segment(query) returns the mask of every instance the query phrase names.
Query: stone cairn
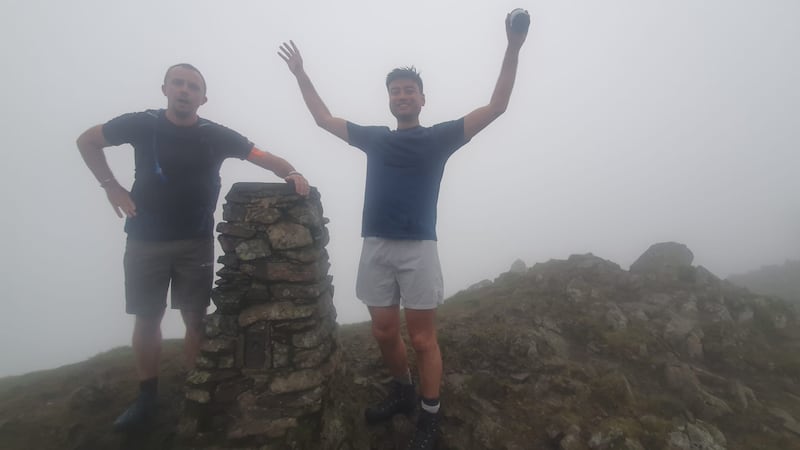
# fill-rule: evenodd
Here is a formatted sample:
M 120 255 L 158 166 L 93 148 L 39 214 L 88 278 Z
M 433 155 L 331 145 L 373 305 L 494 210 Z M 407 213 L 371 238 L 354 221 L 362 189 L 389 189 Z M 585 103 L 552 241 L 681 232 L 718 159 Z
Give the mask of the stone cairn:
M 216 227 L 224 254 L 217 260 L 224 265 L 211 295 L 217 310 L 206 318 L 204 343 L 194 371 L 189 374 L 186 384 L 186 402 L 178 433 L 193 448 L 304 448 L 319 437 L 321 413 L 327 385 L 339 359 L 332 280 L 327 274 L 330 265 L 325 247 L 329 239 L 318 190 L 313 189 L 307 197 L 296 195 L 291 184 L 259 183 L 236 183 L 226 197 L 222 222 Z

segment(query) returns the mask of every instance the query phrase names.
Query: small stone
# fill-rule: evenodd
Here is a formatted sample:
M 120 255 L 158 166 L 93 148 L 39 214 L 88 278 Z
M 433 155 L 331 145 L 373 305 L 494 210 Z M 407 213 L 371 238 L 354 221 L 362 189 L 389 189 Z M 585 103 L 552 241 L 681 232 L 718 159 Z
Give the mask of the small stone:
M 261 207 L 259 208 L 249 209 L 246 214 L 246 221 L 264 224 L 272 224 L 278 221 L 281 217 L 281 213 L 278 209 L 274 208 L 265 208 Z
M 276 336 L 281 335 L 286 337 L 287 342 L 290 342 L 292 337 L 299 332 L 306 332 L 318 327 L 319 325 L 319 321 L 313 318 L 309 319 L 286 321 L 274 324 L 273 330 L 276 332 Z
M 313 228 L 319 227 L 323 224 L 322 211 L 317 205 L 307 203 L 303 205 L 293 207 L 288 212 L 289 217 L 290 217 L 299 224 Z
M 335 368 L 335 362 L 333 357 L 328 363 L 318 368 L 298 370 L 290 373 L 284 376 L 276 376 L 270 384 L 269 388 L 270 392 L 279 394 L 281 393 L 298 392 L 318 387 L 331 374 Z
M 187 378 L 187 383 L 192 384 L 199 385 L 208 382 L 211 378 L 211 373 L 207 371 L 193 370 Z
M 237 245 L 244 241 L 244 239 L 223 235 L 218 236 L 218 240 L 222 249 L 226 254 L 230 254 L 234 253 Z
M 249 261 L 265 257 L 270 255 L 270 250 L 267 243 L 260 239 L 254 239 L 239 243 L 235 248 L 236 255 L 243 261 Z
M 270 391 L 274 393 L 285 393 L 302 391 L 320 386 L 324 380 L 324 376 L 321 370 L 315 369 L 306 369 L 293 372 L 283 377 L 276 377 L 270 385 Z
M 254 274 L 257 278 L 268 281 L 308 282 L 315 282 L 322 278 L 327 270 L 327 266 L 323 272 L 319 263 L 315 263 L 304 265 L 290 263 L 270 262 L 260 262 L 256 267 Z
M 325 318 L 330 317 L 330 319 L 335 321 L 337 315 L 335 307 L 333 303 L 333 286 L 331 286 L 331 289 L 321 295 L 317 302 L 318 308 L 317 317 L 321 318 Z
M 322 283 L 306 284 L 274 284 L 269 287 L 270 293 L 275 299 L 315 299 L 327 291 L 330 286 L 328 282 L 320 282 Z
M 205 340 L 201 345 L 201 350 L 205 352 L 209 353 L 232 352 L 235 347 L 236 339 L 229 337 L 217 337 L 217 338 Z
M 238 267 L 239 261 L 235 254 L 224 254 L 217 257 L 217 262 L 223 265 L 234 269 Z
M 307 349 L 316 347 L 331 339 L 333 331 L 336 325 L 334 321 L 330 320 L 325 320 L 314 329 L 307 332 L 295 334 L 292 338 L 292 343 L 295 347 Z
M 230 222 L 244 222 L 245 220 L 247 209 L 241 205 L 227 203 L 223 205 L 223 220 Z
M 323 247 L 327 246 L 330 240 L 330 236 L 327 227 L 324 227 L 318 232 L 313 233 L 313 238 L 315 242 L 318 246 Z
M 191 371 L 187 377 L 187 384 L 200 385 L 210 382 L 216 382 L 231 378 L 237 375 L 236 371 L 225 370 L 207 371 L 195 369 Z
M 307 246 L 314 243 L 310 231 L 304 226 L 293 223 L 283 222 L 271 226 L 266 230 L 272 247 L 278 250 L 283 250 L 299 248 Z
M 237 321 L 237 316 L 222 314 L 216 312 L 205 317 L 205 331 L 206 337 L 212 338 L 222 334 L 237 337 L 239 329 Z
M 217 364 L 214 360 L 205 355 L 201 355 L 196 358 L 195 362 L 195 366 L 200 369 L 211 369 L 216 368 Z
M 263 283 L 257 281 L 253 281 L 246 293 L 245 298 L 248 302 L 253 303 L 263 303 L 269 301 L 271 297 L 270 292 L 270 287 Z
M 288 259 L 302 263 L 311 263 L 316 261 L 320 259 L 323 255 L 323 251 L 315 247 L 307 247 L 302 249 L 296 250 L 286 250 L 281 253 L 283 255 Z
M 272 345 L 272 367 L 277 369 L 282 368 L 288 367 L 289 365 L 290 346 L 281 343 L 273 340 Z
M 195 389 L 191 389 L 186 392 L 185 396 L 187 400 L 193 401 L 200 404 L 206 404 L 210 402 L 211 398 L 210 393 L 204 390 Z
M 253 388 L 253 381 L 249 379 L 240 378 L 221 382 L 216 388 L 214 392 L 214 398 L 215 402 L 219 402 L 226 403 L 235 401 L 240 394 Z
M 296 351 L 293 360 L 296 367 L 301 368 L 311 368 L 319 366 L 327 360 L 331 354 L 333 340 L 321 344 L 319 347 L 313 349 Z
M 516 373 L 518 374 L 513 374 L 509 375 L 512 379 L 518 382 L 524 382 L 530 378 L 531 374 L 529 373 Z
M 325 391 L 321 385 L 320 387 L 304 392 L 293 400 L 287 402 L 286 405 L 291 408 L 301 408 L 305 409 L 311 407 L 317 407 L 321 406 L 323 395 Z
M 235 237 L 244 238 L 251 238 L 256 234 L 256 230 L 253 229 L 244 225 L 231 223 L 222 222 L 218 224 L 216 229 L 219 233 Z
M 294 303 L 286 301 L 277 302 L 257 305 L 249 307 L 240 314 L 239 319 L 239 326 L 246 327 L 258 321 L 290 320 L 307 318 L 312 316 L 316 308 L 312 305 L 295 305 Z
M 218 367 L 222 369 L 229 369 L 234 367 L 235 363 L 235 359 L 233 355 L 225 355 L 227 356 L 222 356 L 219 358 Z
M 238 312 L 241 308 L 244 296 L 244 292 L 237 290 L 225 290 L 219 288 L 212 290 L 211 297 L 216 307 L 218 312 L 226 314 Z
M 686 344 L 687 352 L 688 356 L 693 359 L 703 359 L 703 346 L 701 337 L 694 333 L 692 333 L 687 336 L 686 340 Z

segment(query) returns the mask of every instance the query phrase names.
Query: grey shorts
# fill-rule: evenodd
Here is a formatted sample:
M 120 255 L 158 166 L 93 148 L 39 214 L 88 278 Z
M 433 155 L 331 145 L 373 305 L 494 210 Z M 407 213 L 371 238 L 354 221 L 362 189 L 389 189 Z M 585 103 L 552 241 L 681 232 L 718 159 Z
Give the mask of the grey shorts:
M 166 241 L 145 241 L 128 238 L 124 258 L 126 304 L 126 313 L 149 316 L 161 314 L 166 307 L 167 289 L 171 287 L 171 308 L 189 311 L 205 311 L 210 303 L 210 296 L 214 273 L 214 242 L 211 238 L 201 239 Z
M 399 304 L 408 309 L 423 310 L 436 309 L 443 301 L 443 281 L 436 240 L 395 240 L 372 237 L 364 238 L 357 278 L 356 289 L 357 297 L 368 306 L 385 307 Z

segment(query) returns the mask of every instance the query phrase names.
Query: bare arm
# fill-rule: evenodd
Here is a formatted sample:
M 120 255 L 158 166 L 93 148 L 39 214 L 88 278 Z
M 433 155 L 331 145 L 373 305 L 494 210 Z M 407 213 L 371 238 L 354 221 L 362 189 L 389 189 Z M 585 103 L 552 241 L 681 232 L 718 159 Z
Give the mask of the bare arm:
M 317 92 L 308 76 L 304 70 L 302 57 L 297 47 L 292 40 L 289 44 L 284 42 L 280 47 L 279 55 L 287 64 L 290 71 L 294 74 L 296 78 L 306 105 L 318 126 L 333 134 L 346 142 L 349 142 L 346 120 L 333 116 L 328 109 Z
M 523 33 L 512 31 L 510 24 L 510 14 L 506 19 L 506 30 L 508 42 L 501 68 L 500 74 L 491 98 L 489 104 L 472 111 L 464 117 L 465 137 L 468 141 L 506 111 L 516 76 L 519 52 L 528 32 Z
M 286 181 L 294 184 L 295 190 L 299 194 L 304 196 L 308 195 L 310 188 L 307 180 L 300 173 L 296 171 L 292 165 L 282 158 L 257 148 L 253 147 L 247 158 L 247 160 L 256 165 L 272 172 Z
M 117 182 L 108 164 L 103 149 L 110 146 L 103 134 L 101 124 L 90 128 L 80 135 L 77 141 L 77 146 L 84 161 L 99 183 L 105 190 L 110 203 L 118 217 L 123 217 L 123 213 L 129 217 L 136 216 L 136 206 L 131 198 L 130 193 Z

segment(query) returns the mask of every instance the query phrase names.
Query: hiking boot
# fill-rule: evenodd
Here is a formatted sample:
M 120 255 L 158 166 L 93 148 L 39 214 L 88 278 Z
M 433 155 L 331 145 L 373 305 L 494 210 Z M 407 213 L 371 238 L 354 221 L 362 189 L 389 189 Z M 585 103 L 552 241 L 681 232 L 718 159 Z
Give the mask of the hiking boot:
M 415 410 L 417 403 L 416 389 L 414 384 L 402 384 L 393 379 L 388 395 L 378 404 L 365 409 L 365 417 L 368 424 L 375 424 L 389 419 L 396 414 L 410 414 Z
M 416 430 L 408 448 L 411 450 L 431 450 L 437 448 L 438 441 L 440 434 L 440 413 L 432 413 L 422 410 L 417 421 Z
M 139 428 L 147 424 L 154 418 L 157 408 L 155 398 L 149 398 L 140 394 L 133 404 L 120 415 L 113 423 L 113 428 L 115 432 L 125 432 Z

